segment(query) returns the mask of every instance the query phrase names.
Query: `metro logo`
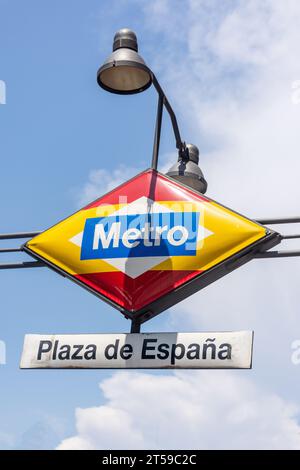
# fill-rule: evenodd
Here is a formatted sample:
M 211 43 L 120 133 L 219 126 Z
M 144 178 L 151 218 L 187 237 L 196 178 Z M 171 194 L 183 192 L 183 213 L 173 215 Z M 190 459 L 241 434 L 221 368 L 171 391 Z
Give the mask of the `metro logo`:
M 126 317 L 147 319 L 166 309 L 251 259 L 256 251 L 270 248 L 281 241 L 278 234 L 161 174 L 154 170 L 147 170 L 138 175 L 27 242 L 23 249 L 31 255 L 47 263 L 54 269 L 100 297 L 122 312 Z
M 196 249 L 199 221 L 199 212 L 167 212 L 165 213 L 150 213 L 144 214 L 122 215 L 100 218 L 91 218 L 86 220 L 83 235 L 81 251 L 81 260 L 139 257 L 184 256 L 194 256 L 196 253 Z

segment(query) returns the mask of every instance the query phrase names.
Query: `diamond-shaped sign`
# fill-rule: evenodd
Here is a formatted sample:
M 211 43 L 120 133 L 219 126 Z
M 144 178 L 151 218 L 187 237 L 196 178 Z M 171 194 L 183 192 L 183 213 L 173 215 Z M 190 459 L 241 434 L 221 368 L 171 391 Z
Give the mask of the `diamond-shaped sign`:
M 260 250 L 269 248 L 280 242 L 279 235 L 165 176 L 153 170 L 147 170 L 29 241 L 23 248 L 31 255 L 42 260 L 58 271 L 102 298 L 131 318 L 139 318 L 143 321 L 157 314 L 248 261 Z

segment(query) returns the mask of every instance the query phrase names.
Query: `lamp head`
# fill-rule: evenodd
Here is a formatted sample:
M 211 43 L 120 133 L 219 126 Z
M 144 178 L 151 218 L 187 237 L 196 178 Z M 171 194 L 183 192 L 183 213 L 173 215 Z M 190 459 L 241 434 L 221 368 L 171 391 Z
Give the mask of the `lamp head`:
M 152 83 L 152 76 L 150 71 L 141 57 L 138 53 L 138 47 L 136 35 L 132 30 L 125 28 L 118 31 L 114 36 L 113 51 L 111 55 L 106 59 L 104 63 L 99 69 L 97 73 L 97 81 L 99 86 L 110 92 L 120 94 L 133 94 L 141 92 L 147 89 Z
M 198 165 L 199 161 L 199 151 L 196 146 L 191 144 L 186 144 L 186 151 L 184 154 L 180 154 L 178 160 L 168 171 L 166 175 L 186 185 L 203 194 L 207 191 L 207 183 L 201 170 Z

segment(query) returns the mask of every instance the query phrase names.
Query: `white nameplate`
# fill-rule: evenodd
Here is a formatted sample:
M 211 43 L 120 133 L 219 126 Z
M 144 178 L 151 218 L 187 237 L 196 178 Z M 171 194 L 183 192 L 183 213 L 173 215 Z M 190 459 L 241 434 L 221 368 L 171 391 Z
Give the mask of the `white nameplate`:
M 25 336 L 23 350 L 20 367 L 25 369 L 38 368 L 81 368 L 85 369 L 120 368 L 146 368 L 169 369 L 232 368 L 251 369 L 253 337 L 253 331 L 238 331 L 236 332 L 180 333 L 99 334 L 49 335 L 29 334 Z

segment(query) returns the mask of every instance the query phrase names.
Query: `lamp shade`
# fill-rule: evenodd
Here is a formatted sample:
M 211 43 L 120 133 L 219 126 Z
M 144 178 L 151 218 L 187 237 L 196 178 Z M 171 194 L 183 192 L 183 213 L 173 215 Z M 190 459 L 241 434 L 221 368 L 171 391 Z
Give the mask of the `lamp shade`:
M 122 29 L 116 33 L 114 39 L 113 52 L 99 69 L 97 73 L 97 82 L 101 87 L 110 92 L 120 94 L 133 94 L 141 92 L 147 89 L 152 83 L 152 76 L 150 71 L 141 57 L 138 53 L 138 49 L 136 36 L 134 32 L 128 29 Z
M 207 183 L 201 170 L 198 165 L 199 159 L 199 151 L 196 146 L 191 144 L 186 144 L 187 154 L 187 158 L 179 157 L 178 161 L 169 169 L 166 175 L 186 185 L 203 194 L 207 191 Z

